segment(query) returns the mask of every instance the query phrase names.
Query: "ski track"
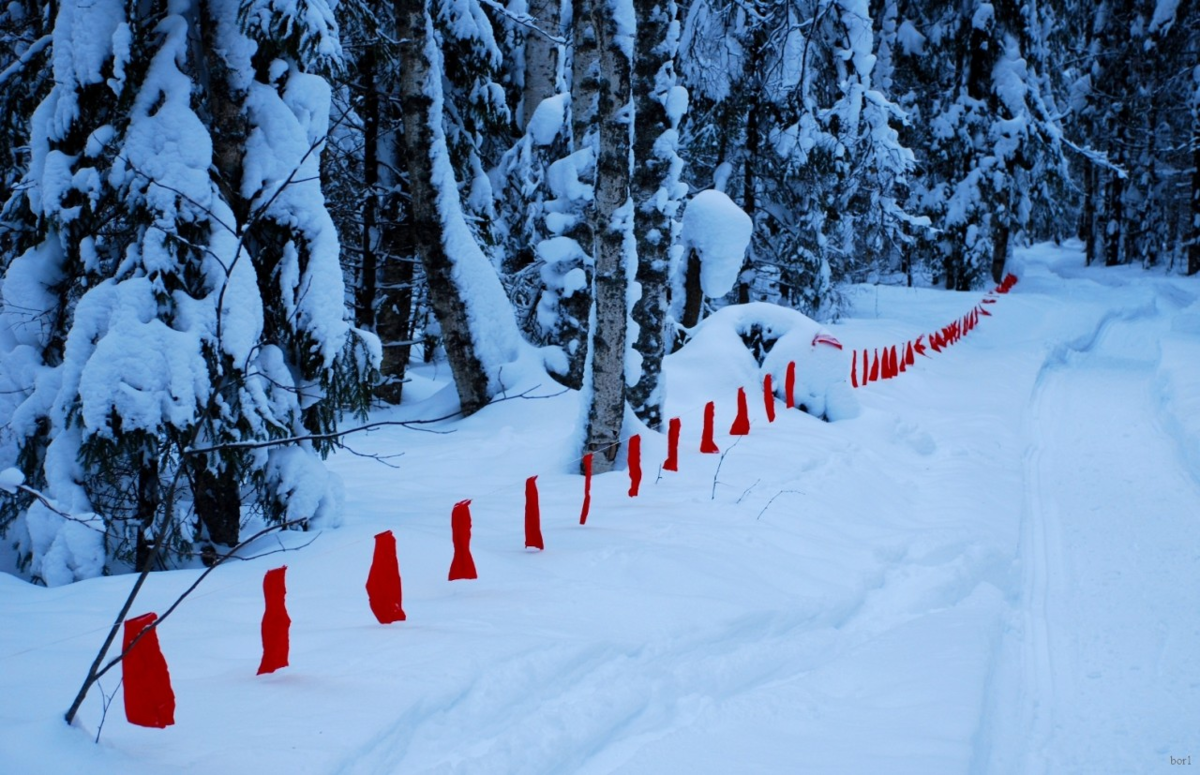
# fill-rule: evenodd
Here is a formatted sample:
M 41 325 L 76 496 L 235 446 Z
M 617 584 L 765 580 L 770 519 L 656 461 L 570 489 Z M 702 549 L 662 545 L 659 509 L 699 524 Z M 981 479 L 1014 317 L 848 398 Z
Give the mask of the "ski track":
M 1020 773 L 1146 772 L 1169 766 L 1171 756 L 1188 757 L 1198 744 L 1200 668 L 1200 578 L 1196 545 L 1200 496 L 1195 473 L 1164 425 L 1161 407 L 1152 392 L 1161 357 L 1158 341 L 1170 328 L 1171 316 L 1196 298 L 1165 280 L 1152 281 L 1138 303 L 1124 305 L 1109 291 L 1121 286 L 1107 278 L 1094 284 L 1105 307 L 1088 332 L 1052 348 L 1036 378 L 1025 418 L 1024 490 L 1019 557 L 1023 585 L 1008 640 L 991 680 L 985 728 L 972 763 L 973 772 Z

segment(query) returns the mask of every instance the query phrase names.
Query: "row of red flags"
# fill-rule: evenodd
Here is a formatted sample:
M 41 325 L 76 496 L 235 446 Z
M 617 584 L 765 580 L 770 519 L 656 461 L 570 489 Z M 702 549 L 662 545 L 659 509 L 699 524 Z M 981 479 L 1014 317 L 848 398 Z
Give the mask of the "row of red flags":
M 155 628 L 146 629 L 158 618 L 153 612 L 125 621 L 123 671 L 126 718 L 135 725 L 163 728 L 174 723 L 175 700 L 165 659 L 160 651 Z M 955 343 L 977 326 L 981 316 L 991 315 L 983 305 L 996 302 L 991 293 L 972 312 L 937 332 L 907 342 L 902 349 L 895 346 L 876 351 L 872 360 L 863 349 L 860 381 L 857 351 L 852 356 L 851 383 L 855 388 L 875 380 L 893 378 L 915 363 L 915 355 L 926 355 L 925 339 L 936 353 Z M 370 609 L 381 625 L 407 620 L 402 604 L 402 586 L 394 534 L 389 530 L 376 534 L 372 563 L 365 583 Z M 263 652 L 258 674 L 271 673 L 288 665 L 290 620 L 286 606 L 285 566 L 267 571 L 263 581 L 265 609 L 261 625 Z M 470 499 L 454 504 L 451 516 L 453 555 L 448 576 L 451 581 L 478 578 L 470 547 L 471 529 Z M 525 483 L 525 547 L 544 551 L 536 476 L 530 476 Z M 629 497 L 638 497 L 642 478 L 640 434 L 628 438 Z M 680 417 L 668 421 L 668 451 L 661 468 L 674 472 L 679 470 Z M 700 453 L 720 453 L 714 438 L 715 402 L 708 402 L 704 409 Z M 748 401 L 744 387 L 737 390 L 737 413 L 728 433 L 740 437 L 750 433 Z M 590 512 L 593 456 L 590 452 L 581 459 L 584 476 L 580 524 L 585 525 Z M 774 422 L 776 398 L 770 373 L 762 381 L 764 408 L 768 422 Z M 786 408 L 794 408 L 795 362 L 787 365 L 784 390 Z M 992 293 L 1005 295 L 1018 280 L 1010 273 Z
M 852 387 L 857 388 L 875 381 L 894 378 L 905 372 L 909 366 L 913 366 L 917 355 L 928 357 L 927 349 L 939 353 L 959 341 L 977 327 L 982 317 L 992 316 L 986 307 L 996 302 L 995 294 L 1007 294 L 1017 282 L 1017 277 L 1009 273 L 978 305 L 961 318 L 932 333 L 922 335 L 899 346 L 875 348 L 873 352 L 867 349 L 862 349 L 860 370 L 858 351 L 852 352 L 850 378 Z

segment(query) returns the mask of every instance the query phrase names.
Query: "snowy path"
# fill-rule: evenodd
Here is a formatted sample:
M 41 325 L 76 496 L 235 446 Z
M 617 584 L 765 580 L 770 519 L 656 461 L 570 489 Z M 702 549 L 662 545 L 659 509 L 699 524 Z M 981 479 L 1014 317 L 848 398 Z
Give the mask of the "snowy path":
M 1016 722 L 983 771 L 1054 773 L 1145 772 L 1168 766 L 1171 758 L 1191 756 L 1200 742 L 1200 548 L 1200 486 L 1172 436 L 1165 429 L 1158 383 L 1163 341 L 1181 307 L 1195 297 L 1165 283 L 1134 293 L 1093 284 L 1094 298 L 1104 306 L 1089 334 L 1055 346 L 1037 377 L 1026 419 L 1025 491 L 1020 556 L 1022 572 L 1020 676 L 1005 694 Z
M 160 632 L 179 701 L 176 726 L 164 731 L 134 728 L 111 712 L 98 747 L 90 743 L 101 713 L 95 693 L 84 707 L 79 730 L 66 730 L 59 717 L 130 579 L 112 578 L 43 590 L 0 577 L 0 772 L 185 773 L 278 771 L 353 775 L 405 773 L 1088 773 L 1169 771 L 1169 758 L 1200 754 L 1200 285 L 1129 270 L 1081 269 L 1073 251 L 1041 247 L 1024 254 L 1020 285 L 966 341 L 902 378 L 860 390 L 862 416 L 830 425 L 791 411 L 769 427 L 755 411 L 753 432 L 735 446 L 723 435 L 724 461 L 687 452 L 680 473 L 659 477 L 648 462 L 642 496 L 629 500 L 623 472 L 596 478 L 590 524 L 578 527 L 579 478 L 564 474 L 577 407 L 572 396 L 496 405 L 442 437 L 387 430 L 358 440 L 360 453 L 408 452 L 397 472 L 346 454 L 332 460 L 348 485 L 348 523 L 287 556 L 293 666 L 273 676 L 255 678 L 261 574 L 281 557 L 221 568 Z M 962 295 L 899 288 L 865 288 L 838 335 L 850 348 L 902 340 L 965 312 Z M 373 534 L 396 531 L 408 622 L 382 628 L 369 619 L 362 588 Z M 709 368 L 735 359 L 715 351 L 669 365 L 671 411 L 694 420 L 706 397 L 730 397 L 757 375 Z M 447 583 L 449 508 L 459 498 L 472 497 L 479 581 Z M 538 473 L 547 551 L 527 554 L 518 544 L 524 477 Z M 189 571 L 152 576 L 138 608 L 161 611 L 195 575 Z M 685 418 L 683 449 L 695 450 L 699 430 Z M 661 460 L 663 441 L 646 439 L 646 461 Z M 436 397 L 418 410 L 440 415 Z

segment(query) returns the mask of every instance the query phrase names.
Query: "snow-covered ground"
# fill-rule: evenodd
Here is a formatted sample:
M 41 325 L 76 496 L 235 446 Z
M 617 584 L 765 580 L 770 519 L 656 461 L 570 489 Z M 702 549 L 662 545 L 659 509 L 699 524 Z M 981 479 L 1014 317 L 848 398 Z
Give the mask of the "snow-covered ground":
M 347 520 L 302 550 L 220 567 L 158 631 L 178 700 L 175 726 L 159 731 L 126 724 L 115 675 L 101 683 L 116 699 L 96 745 L 103 693 L 94 689 L 72 729 L 61 719 L 133 578 L 117 576 L 45 590 L 0 573 L 0 773 L 609 773 L 1113 773 L 1170 771 L 1172 758 L 1200 755 L 1200 282 L 1130 268 L 1084 269 L 1077 250 L 1041 246 L 1018 255 L 1019 284 L 963 342 L 899 376 L 858 390 L 859 416 L 829 424 L 789 411 L 768 426 L 746 358 L 718 350 L 669 360 L 669 410 L 684 421 L 680 473 L 657 473 L 666 441 L 647 438 L 641 496 L 631 500 L 623 471 L 596 478 L 589 524 L 578 526 L 582 479 L 570 474 L 577 396 L 501 402 L 437 435 L 390 427 L 350 442 L 358 453 L 400 454 L 391 467 L 346 453 L 331 460 L 347 484 Z M 929 290 L 866 286 L 855 291 L 853 317 L 832 328 L 848 349 L 898 343 L 961 317 L 979 297 Z M 290 668 L 257 678 L 262 573 L 286 562 L 292 646 Z M 374 622 L 363 591 L 376 531 L 396 533 L 408 621 L 383 627 Z M 719 432 L 723 456 L 697 454 L 702 403 L 718 399 L 718 429 L 727 429 L 739 385 L 750 387 L 753 430 L 739 441 Z M 471 497 L 478 581 L 448 582 L 451 505 Z M 445 369 L 420 374 L 396 418 L 442 414 L 448 403 Z M 153 574 L 132 612 L 162 612 L 198 573 Z M 546 552 L 523 549 L 524 479 L 538 474 Z M 290 533 L 283 543 L 299 546 L 313 536 Z

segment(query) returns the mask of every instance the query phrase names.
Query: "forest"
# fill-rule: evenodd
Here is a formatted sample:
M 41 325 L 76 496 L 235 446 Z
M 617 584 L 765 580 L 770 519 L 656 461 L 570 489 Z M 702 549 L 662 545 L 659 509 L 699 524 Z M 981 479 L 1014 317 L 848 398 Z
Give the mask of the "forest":
M 410 363 L 446 359 L 464 416 L 506 394 L 509 376 L 532 361 L 565 389 L 582 391 L 579 451 L 595 453 L 598 474 L 614 466 L 631 422 L 657 432 L 664 424 L 663 358 L 687 345 L 697 323 L 724 306 L 755 301 L 790 307 L 822 323 L 840 318 L 850 283 L 976 291 L 1003 278 L 1014 250 L 1037 241 L 1080 241 L 1088 265 L 1131 265 L 1181 275 L 1200 273 L 1200 13 L 1190 0 L 326 0 L 10 0 L 0 8 L 0 491 L 0 535 L 22 577 L 51 586 L 132 569 L 177 567 L 236 545 L 251 523 L 313 528 L 340 520 L 341 484 L 322 461 L 376 411 L 402 403 Z

